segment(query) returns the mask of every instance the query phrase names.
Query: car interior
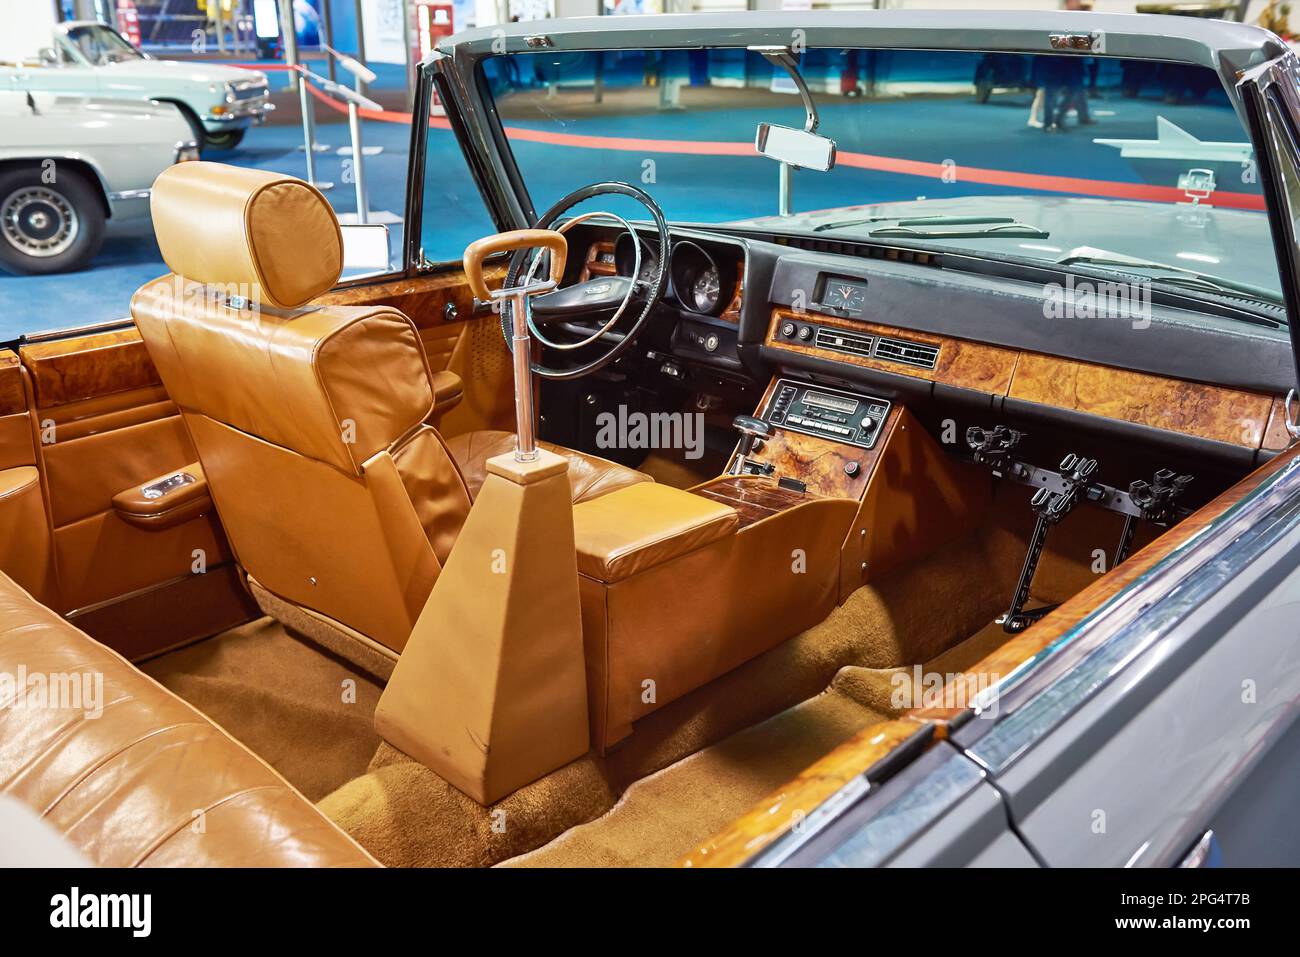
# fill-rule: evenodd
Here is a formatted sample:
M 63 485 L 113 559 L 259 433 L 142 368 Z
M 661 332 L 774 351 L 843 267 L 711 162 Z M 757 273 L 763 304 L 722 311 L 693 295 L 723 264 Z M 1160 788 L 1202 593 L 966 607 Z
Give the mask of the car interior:
M 1006 676 L 1034 654 L 1037 623 L 1075 595 L 1104 586 L 1125 563 L 1289 447 L 1286 331 L 1237 307 L 1158 291 L 1140 351 L 1095 333 L 1099 322 L 1043 319 L 1040 282 L 973 257 L 779 235 L 757 226 L 705 229 L 669 224 L 640 188 L 603 184 L 646 205 L 645 220 L 552 216 L 549 261 L 528 232 L 485 238 L 459 268 L 385 281 L 338 283 L 344 257 L 338 221 L 319 191 L 294 178 L 204 162 L 170 168 L 153 189 L 154 230 L 171 273 L 141 288 L 131 303 L 133 326 L 28 340 L 0 354 L 0 661 L 57 671 L 93 668 L 106 674 L 103 715 L 0 710 L 0 791 L 33 806 L 94 864 L 383 864 L 389 866 L 594 866 L 706 864 L 716 836 L 846 742 L 905 741 L 899 723 L 952 698 L 923 696 L 920 674 Z M 536 330 L 566 349 L 531 346 L 538 453 L 520 462 L 517 445 L 513 309 L 480 292 L 534 281 L 548 261 L 554 287 L 534 296 Z M 630 415 L 699 433 L 692 442 L 605 442 L 600 432 Z M 190 827 L 194 809 L 208 809 L 205 833 Z

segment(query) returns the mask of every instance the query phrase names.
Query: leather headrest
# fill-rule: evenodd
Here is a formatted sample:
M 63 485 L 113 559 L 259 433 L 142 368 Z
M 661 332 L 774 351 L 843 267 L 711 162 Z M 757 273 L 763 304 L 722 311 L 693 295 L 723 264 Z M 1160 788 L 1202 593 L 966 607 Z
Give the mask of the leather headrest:
M 174 164 L 158 176 L 152 189 L 151 208 L 154 227 L 161 254 L 172 272 L 198 283 L 237 286 L 230 293 L 279 308 L 294 309 L 335 286 L 342 269 L 342 238 L 335 213 L 323 195 L 312 185 L 293 176 L 206 162 Z

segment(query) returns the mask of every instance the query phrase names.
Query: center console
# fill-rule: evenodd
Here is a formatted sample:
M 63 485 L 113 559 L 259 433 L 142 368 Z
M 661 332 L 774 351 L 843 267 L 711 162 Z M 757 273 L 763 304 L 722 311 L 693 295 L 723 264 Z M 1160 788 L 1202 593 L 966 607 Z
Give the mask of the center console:
M 842 538 L 839 601 L 866 582 L 934 549 L 972 525 L 988 499 L 987 482 L 932 438 L 905 406 L 882 396 L 788 377 L 772 379 L 754 415 L 735 419 L 741 437 L 725 475 L 692 491 L 736 508 L 741 527 L 762 523 L 812 499 L 850 500 L 855 514 Z
M 762 417 L 771 424 L 790 430 L 870 450 L 876 443 L 892 404 L 887 400 L 818 385 L 814 386 L 784 378 L 777 380 L 762 413 Z

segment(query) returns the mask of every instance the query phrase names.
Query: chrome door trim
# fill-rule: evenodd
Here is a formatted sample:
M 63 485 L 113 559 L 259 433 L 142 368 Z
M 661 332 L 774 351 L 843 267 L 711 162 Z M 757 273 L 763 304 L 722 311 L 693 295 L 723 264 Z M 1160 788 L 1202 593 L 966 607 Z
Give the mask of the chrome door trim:
M 909 777 L 881 785 L 868 785 L 865 775 L 856 778 L 807 816 L 807 824 L 811 824 L 817 812 L 827 811 L 816 827 L 808 826 L 788 831 L 743 866 L 758 868 L 774 868 L 786 865 L 832 823 L 843 822 L 844 815 L 879 791 L 902 785 L 901 792 L 875 810 L 865 822 L 844 841 L 814 860 L 796 862 L 793 866 L 834 867 L 871 867 L 880 865 L 905 845 L 912 836 L 928 827 L 954 807 L 985 780 L 985 772 L 959 752 L 943 743 L 918 760 L 932 764 L 915 781 Z

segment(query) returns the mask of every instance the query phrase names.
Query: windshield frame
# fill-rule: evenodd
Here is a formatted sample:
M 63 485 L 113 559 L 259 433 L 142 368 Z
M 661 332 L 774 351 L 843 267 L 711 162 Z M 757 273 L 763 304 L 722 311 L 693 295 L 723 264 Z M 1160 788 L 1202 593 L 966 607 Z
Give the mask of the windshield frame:
M 1238 72 L 1280 57 L 1288 49 L 1270 32 L 1230 22 L 1150 15 L 1145 17 L 1065 11 L 1006 13 L 992 19 L 983 11 L 887 11 L 851 12 L 755 12 L 746 15 L 744 30 L 737 30 L 735 17 L 728 14 L 693 14 L 591 18 L 563 21 L 536 21 L 469 30 L 443 41 L 424 63 L 427 68 L 444 76 L 466 130 L 464 145 L 471 161 L 484 171 L 484 188 L 502 208 L 512 211 L 512 228 L 527 228 L 539 215 L 512 152 L 481 65 L 488 58 L 529 52 L 586 53 L 625 50 L 696 50 L 703 48 L 743 50 L 749 47 L 789 45 L 794 37 L 806 48 L 948 51 L 979 53 L 1062 53 L 1051 38 L 1088 33 L 1104 36 L 1105 50 L 1078 55 L 1108 55 L 1212 68 L 1248 136 L 1249 130 L 1236 83 Z
M 97 31 L 110 35 L 132 54 L 124 59 L 141 60 L 149 59 L 148 55 L 134 46 L 116 30 L 106 24 L 82 22 L 68 25 L 59 32 L 58 39 L 61 47 L 83 65 L 94 68 L 109 66 L 122 60 L 109 59 L 102 63 L 91 61 L 85 54 L 75 40 L 73 34 L 77 31 Z

